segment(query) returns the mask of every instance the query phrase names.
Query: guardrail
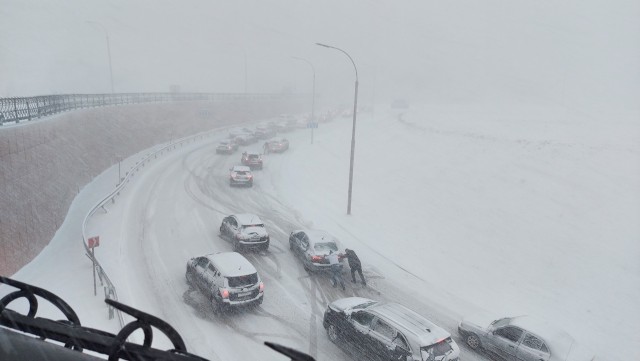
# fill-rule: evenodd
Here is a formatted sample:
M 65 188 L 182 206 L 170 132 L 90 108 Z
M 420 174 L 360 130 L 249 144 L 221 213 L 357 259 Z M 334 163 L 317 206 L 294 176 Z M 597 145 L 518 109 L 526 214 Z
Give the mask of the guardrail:
M 0 125 L 12 122 L 18 123 L 23 120 L 31 120 L 70 110 L 86 108 L 116 105 L 163 102 L 188 101 L 242 101 L 249 100 L 253 101 L 270 100 L 276 100 L 284 98 L 290 98 L 296 95 L 288 94 L 255 94 L 233 93 L 119 93 L 115 94 L 77 94 L 53 95 L 26 97 L 0 98 Z
M 100 201 L 88 212 L 83 221 L 82 226 L 82 237 L 87 257 L 93 262 L 102 287 L 104 288 L 104 292 L 105 298 L 118 301 L 117 292 L 115 286 L 98 260 L 91 251 L 88 245 L 88 238 L 86 228 L 89 218 L 95 214 L 98 210 L 102 209 L 106 211 L 105 206 L 110 200 L 115 204 L 115 199 L 123 188 L 128 184 L 133 176 L 144 166 L 153 159 L 155 159 L 164 152 L 190 141 L 194 141 L 200 138 L 204 138 L 221 129 L 216 129 L 175 140 L 146 155 L 132 167 L 130 171 L 126 173 L 114 190 Z M 121 329 L 125 325 L 122 313 L 118 310 L 109 305 L 109 319 L 113 318 L 114 310 L 117 315 Z

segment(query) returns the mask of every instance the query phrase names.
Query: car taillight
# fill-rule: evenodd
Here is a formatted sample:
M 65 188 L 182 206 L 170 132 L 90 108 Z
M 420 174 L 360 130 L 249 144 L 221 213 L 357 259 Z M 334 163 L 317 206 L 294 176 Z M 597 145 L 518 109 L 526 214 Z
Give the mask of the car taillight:
M 320 256 L 315 255 L 311 257 L 311 260 L 314 261 L 320 261 L 324 258 L 321 256 Z
M 248 175 L 248 179 L 252 179 L 253 176 L 252 175 Z
M 220 290 L 220 294 L 223 299 L 228 299 L 229 297 L 229 291 L 227 289 L 221 288 Z
M 259 291 L 262 292 L 263 292 L 265 287 L 264 288 L 264 283 L 262 282 L 260 282 L 259 287 Z

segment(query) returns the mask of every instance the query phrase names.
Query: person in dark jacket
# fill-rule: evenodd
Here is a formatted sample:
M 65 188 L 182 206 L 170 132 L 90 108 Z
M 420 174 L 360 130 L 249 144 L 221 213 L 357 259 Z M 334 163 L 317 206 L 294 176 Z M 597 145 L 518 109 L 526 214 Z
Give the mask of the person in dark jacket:
M 366 286 L 366 282 L 362 272 L 361 263 L 358 257 L 354 251 L 350 249 L 345 249 L 346 257 L 347 257 L 349 266 L 351 270 L 352 282 L 356 284 L 355 272 L 358 272 L 364 286 Z

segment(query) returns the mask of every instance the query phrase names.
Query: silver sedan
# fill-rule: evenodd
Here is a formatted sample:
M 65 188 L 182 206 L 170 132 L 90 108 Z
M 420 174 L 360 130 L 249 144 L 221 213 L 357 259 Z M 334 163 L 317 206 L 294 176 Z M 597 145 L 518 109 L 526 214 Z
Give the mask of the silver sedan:
M 457 329 L 467 345 L 473 349 L 482 349 L 505 360 L 514 361 L 518 360 L 525 361 L 595 361 L 595 356 L 576 342 L 569 334 L 544 321 L 527 316 L 495 318 L 484 315 L 477 315 L 462 320 Z

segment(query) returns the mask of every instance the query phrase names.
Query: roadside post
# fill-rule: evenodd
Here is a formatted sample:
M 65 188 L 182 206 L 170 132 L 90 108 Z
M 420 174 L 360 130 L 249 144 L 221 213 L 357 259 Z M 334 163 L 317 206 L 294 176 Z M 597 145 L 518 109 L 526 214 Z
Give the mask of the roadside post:
M 94 296 L 98 295 L 97 294 L 96 277 L 95 251 L 95 247 L 98 247 L 100 243 L 99 236 L 95 236 L 88 239 L 88 246 L 91 250 L 93 266 L 93 276 L 94 292 Z

